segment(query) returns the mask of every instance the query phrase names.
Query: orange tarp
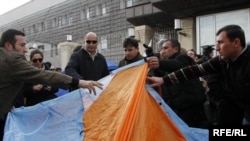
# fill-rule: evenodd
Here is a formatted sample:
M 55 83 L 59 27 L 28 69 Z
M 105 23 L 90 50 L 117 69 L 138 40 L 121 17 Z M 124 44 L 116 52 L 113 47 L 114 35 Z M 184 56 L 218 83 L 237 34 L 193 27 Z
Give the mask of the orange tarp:
M 90 107 L 86 112 L 83 117 L 84 127 L 84 141 L 184 141 L 186 140 L 184 136 L 175 125 L 173 122 L 166 114 L 157 102 L 151 96 L 146 89 L 145 84 L 147 73 L 148 66 L 146 62 L 145 64 L 123 70 L 117 73 L 107 87 L 99 97 Z

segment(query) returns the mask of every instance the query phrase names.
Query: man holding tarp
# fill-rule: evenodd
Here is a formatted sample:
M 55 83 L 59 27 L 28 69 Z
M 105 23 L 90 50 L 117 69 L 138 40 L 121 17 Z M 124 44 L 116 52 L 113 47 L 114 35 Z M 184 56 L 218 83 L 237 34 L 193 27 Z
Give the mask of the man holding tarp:
M 103 140 L 108 141 L 171 141 L 175 140 L 184 141 L 208 141 L 208 130 L 196 128 L 191 128 L 176 115 L 168 106 L 154 89 L 145 83 L 148 68 L 144 60 L 140 60 L 140 61 L 130 64 L 113 71 L 111 74 L 99 80 L 103 85 L 103 90 L 96 89 L 97 95 L 89 94 L 87 91 L 79 89 L 61 97 L 24 109 L 19 108 L 8 114 L 8 118 L 6 132 L 6 141 L 42 141 L 46 140 L 73 141 Z
M 78 86 L 83 88 L 87 88 L 91 91 L 95 91 L 94 85 L 101 88 L 102 84 L 98 82 L 94 81 L 88 81 L 76 79 L 66 75 L 61 74 L 54 72 L 42 70 L 37 68 L 33 66 L 26 60 L 24 55 L 28 50 L 26 46 L 26 42 L 25 35 L 23 32 L 13 29 L 9 29 L 3 33 L 1 39 L 0 56 L 0 116 L 0 140 L 2 140 L 3 134 L 3 130 L 5 122 L 5 118 L 6 114 L 10 111 L 15 102 L 15 100 L 22 87 L 24 82 L 31 82 L 44 83 L 55 87 L 68 88 L 71 86 Z
M 250 124 L 250 103 L 249 105 L 250 97 L 249 93 L 250 91 L 250 47 L 246 46 L 245 35 L 243 30 L 240 26 L 236 25 L 228 25 L 218 30 L 216 34 L 217 38 L 216 45 L 216 51 L 218 51 L 220 55 L 213 58 L 201 64 L 186 67 L 178 70 L 162 77 L 148 77 L 148 80 L 151 84 L 151 86 L 158 86 L 163 84 L 167 85 L 171 85 L 179 83 L 182 81 L 195 78 L 209 74 L 219 73 L 223 75 L 221 81 L 224 81 L 223 91 L 222 96 L 222 100 L 218 103 L 219 113 L 218 120 L 218 124 L 227 125 L 235 125 Z M 148 60 L 150 67 L 159 67 L 159 63 L 158 58 L 152 57 Z

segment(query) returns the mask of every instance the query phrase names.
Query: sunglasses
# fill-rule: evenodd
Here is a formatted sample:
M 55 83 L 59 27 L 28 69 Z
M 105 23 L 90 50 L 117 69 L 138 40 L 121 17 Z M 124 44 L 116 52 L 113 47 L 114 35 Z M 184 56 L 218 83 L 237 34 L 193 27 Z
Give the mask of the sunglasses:
M 37 58 L 39 59 L 33 59 L 32 62 L 35 63 L 38 61 L 41 62 L 44 60 L 41 58 Z
M 90 43 L 95 44 L 98 42 L 95 40 L 86 40 L 87 45 L 88 44 L 92 44 Z

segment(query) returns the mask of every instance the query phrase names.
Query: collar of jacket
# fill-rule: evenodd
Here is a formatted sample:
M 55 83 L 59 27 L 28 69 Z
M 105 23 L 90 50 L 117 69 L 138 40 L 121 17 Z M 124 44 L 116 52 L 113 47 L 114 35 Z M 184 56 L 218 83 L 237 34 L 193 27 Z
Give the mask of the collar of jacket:
M 87 56 L 90 57 L 92 59 L 98 57 L 98 53 L 97 51 L 93 57 L 86 49 L 82 48 L 82 50 L 81 50 L 83 54 L 89 55 Z
M 174 59 L 176 56 L 181 55 L 178 51 L 177 53 L 175 53 L 171 56 L 167 59 Z
M 139 60 L 144 58 L 143 57 L 139 52 L 136 57 L 130 60 L 127 60 L 126 56 L 125 59 L 125 60 L 128 64 Z

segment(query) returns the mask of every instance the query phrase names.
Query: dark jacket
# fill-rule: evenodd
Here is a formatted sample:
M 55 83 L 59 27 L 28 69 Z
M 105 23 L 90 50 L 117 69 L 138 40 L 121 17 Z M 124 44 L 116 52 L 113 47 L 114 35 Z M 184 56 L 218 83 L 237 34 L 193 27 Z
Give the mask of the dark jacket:
M 42 83 L 56 87 L 64 88 L 66 89 L 70 87 L 70 86 L 77 85 L 79 80 L 73 79 L 70 76 L 62 75 L 58 73 L 39 69 L 33 66 L 25 59 L 24 55 L 21 54 L 14 51 L 7 51 L 6 49 L 2 48 L 0 50 L 0 84 L 0 119 L 10 110 L 17 95 L 22 88 L 23 84 L 23 82 L 27 82 Z
M 168 96 L 169 95 L 171 95 L 170 105 L 178 109 L 179 110 L 181 110 L 199 105 L 201 105 L 206 99 L 205 94 L 205 90 L 202 84 L 198 78 L 196 79 L 189 80 L 185 81 L 182 81 L 181 83 L 168 87 L 170 88 Z M 195 64 L 194 60 L 188 56 L 179 54 L 175 54 L 166 60 L 160 61 L 160 68 L 158 69 L 166 71 L 167 73 L 175 71 L 181 68 L 186 66 Z
M 124 59 L 120 60 L 118 67 L 121 67 L 135 62 L 140 60 L 144 58 L 139 52 L 138 54 L 135 58 L 131 60 L 127 60 L 125 56 Z
M 195 79 L 183 81 L 177 84 L 170 86 L 168 86 L 166 92 L 168 93 L 163 94 L 163 98 L 165 98 L 165 100 L 170 106 L 189 126 L 196 127 L 202 127 L 202 123 L 205 119 L 206 121 L 205 114 L 203 109 L 203 105 L 206 100 L 205 91 L 204 87 L 202 85 L 201 81 L 197 78 Z M 195 64 L 194 60 L 188 56 L 186 55 L 182 55 L 177 53 L 172 56 L 166 60 L 164 60 L 160 61 L 160 65 L 159 69 L 162 70 L 166 71 L 168 73 L 175 71 L 181 68 L 186 66 Z M 168 99 L 166 100 L 166 96 Z
M 82 49 L 72 54 L 68 63 L 65 69 L 65 74 L 66 74 L 78 79 L 91 80 L 98 80 L 108 75 L 109 73 L 106 61 L 103 55 L 99 53 L 98 52 L 92 61 L 92 59 L 88 52 L 84 49 L 82 47 Z M 76 88 L 72 88 L 71 91 L 77 89 L 77 86 Z
M 235 105 L 235 107 L 238 106 L 243 110 L 245 114 L 245 118 L 249 121 L 250 121 L 250 93 L 249 95 L 250 89 L 250 47 L 247 47 L 243 53 L 234 61 L 227 61 L 221 60 L 219 56 L 216 57 L 200 65 L 190 66 L 177 71 L 168 75 L 164 76 L 164 81 L 166 85 L 171 85 L 176 82 L 180 82 L 189 79 L 191 79 L 213 73 L 217 73 L 218 72 L 223 75 L 223 79 L 225 92 L 223 95 L 223 99 L 228 99 L 231 101 L 230 105 Z M 177 78 L 177 81 L 172 79 L 173 77 Z M 232 112 L 231 115 L 235 115 Z
M 23 92 L 24 96 L 26 99 L 26 104 L 24 105 L 29 106 L 31 106 L 47 100 L 48 100 L 58 97 L 54 94 L 58 91 L 58 88 L 53 87 L 52 86 L 50 90 L 48 87 L 50 86 L 43 84 L 43 89 L 42 87 L 41 91 L 35 91 L 33 90 L 33 86 L 39 84 L 37 83 L 25 83 L 23 88 Z

